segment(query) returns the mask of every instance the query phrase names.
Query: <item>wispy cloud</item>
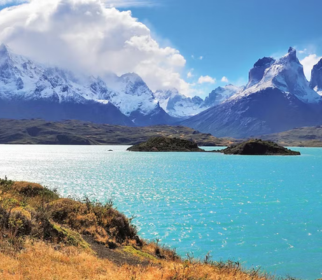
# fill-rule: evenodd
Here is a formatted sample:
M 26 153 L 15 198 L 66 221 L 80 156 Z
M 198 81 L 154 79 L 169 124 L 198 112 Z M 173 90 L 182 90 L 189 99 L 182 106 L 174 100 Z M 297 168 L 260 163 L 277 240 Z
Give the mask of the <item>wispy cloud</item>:
M 187 78 L 191 78 L 195 75 L 193 75 L 193 70 L 195 69 L 191 69 L 187 74 Z
M 306 48 L 302 50 L 298 50 L 298 53 L 301 54 L 306 54 L 308 50 Z
M 199 56 L 199 57 L 192 54 L 191 57 L 194 61 L 195 59 L 199 60 L 203 60 L 204 57 L 203 56 Z

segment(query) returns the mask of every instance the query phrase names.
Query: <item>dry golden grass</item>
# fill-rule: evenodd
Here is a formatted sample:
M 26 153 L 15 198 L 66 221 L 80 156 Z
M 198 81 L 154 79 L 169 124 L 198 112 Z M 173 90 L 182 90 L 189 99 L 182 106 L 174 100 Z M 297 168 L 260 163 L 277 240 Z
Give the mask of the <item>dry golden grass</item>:
M 57 251 L 53 247 L 42 242 L 37 242 L 33 244 L 27 242 L 25 250 L 14 256 L 10 256 L 0 253 L 0 261 L 1 265 L 0 274 L 1 279 L 9 280 L 13 279 L 17 280 L 24 279 L 36 280 L 41 279 L 70 279 L 74 280 L 81 279 L 101 279 L 124 280 L 151 280 L 160 279 L 171 280 L 218 279 L 242 279 L 263 280 L 268 279 L 263 276 L 261 277 L 255 274 L 242 272 L 239 268 L 221 268 L 214 266 L 200 263 L 182 262 L 159 261 L 152 265 L 146 267 L 125 265 L 120 267 L 109 261 L 100 259 L 89 253 L 78 249 L 74 247 L 65 247 Z
M 136 236 L 136 230 L 131 224 L 131 220 L 120 213 L 109 204 L 104 205 L 87 201 L 78 201 L 60 198 L 56 193 L 40 185 L 26 182 L 14 182 L 6 180 L 0 180 L 0 279 L 28 279 L 33 280 L 44 279 L 94 279 L 129 280 L 153 280 L 157 279 L 174 280 L 248 279 L 257 280 L 264 280 L 273 278 L 261 275 L 255 271 L 244 272 L 236 263 L 203 263 L 191 260 L 182 260 L 174 251 L 160 246 L 156 243 L 148 243 Z M 88 236 L 100 243 L 100 248 L 93 249 L 97 243 L 86 242 L 80 234 Z M 104 251 L 106 259 L 98 258 L 93 251 L 98 252 Z M 120 267 L 115 263 L 128 263 Z M 117 249 L 110 251 L 111 244 Z M 123 258 L 126 262 L 119 262 Z

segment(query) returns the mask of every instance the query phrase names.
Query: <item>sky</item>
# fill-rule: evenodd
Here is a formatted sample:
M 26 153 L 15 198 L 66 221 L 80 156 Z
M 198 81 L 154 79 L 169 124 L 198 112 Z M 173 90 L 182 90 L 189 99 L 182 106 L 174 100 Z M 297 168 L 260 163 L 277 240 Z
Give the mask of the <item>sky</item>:
M 250 0 L 97 0 L 30 0 L 25 3 L 9 0 L 0 0 L 0 41 L 6 44 L 15 51 L 41 61 L 65 67 L 72 66 L 76 69 L 86 69 L 100 76 L 110 70 L 120 75 L 127 72 L 137 72 L 153 91 L 161 88 L 177 87 L 181 93 L 191 96 L 196 95 L 203 97 L 216 87 L 230 83 L 239 85 L 247 84 L 249 70 L 258 59 L 267 56 L 278 58 L 284 55 L 290 46 L 295 47 L 308 79 L 310 79 L 310 71 L 322 56 L 322 18 L 320 14 L 322 7 L 322 1 L 318 0 L 272 0 L 268 1 Z

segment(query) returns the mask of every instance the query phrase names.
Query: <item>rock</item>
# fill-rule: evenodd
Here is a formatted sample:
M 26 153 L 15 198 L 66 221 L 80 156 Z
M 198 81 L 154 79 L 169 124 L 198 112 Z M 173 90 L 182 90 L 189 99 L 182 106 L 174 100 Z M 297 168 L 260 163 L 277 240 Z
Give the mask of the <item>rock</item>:
M 315 90 L 321 95 L 322 93 L 322 59 L 320 59 L 318 63 L 314 66 L 311 72 L 311 76 L 310 87 Z
M 147 141 L 133 146 L 127 149 L 128 151 L 151 152 L 204 152 L 204 150 L 199 148 L 197 144 L 197 143 L 188 140 L 178 139 L 180 138 L 159 137 L 152 137 Z
M 248 88 L 258 83 L 263 77 L 266 69 L 270 67 L 275 61 L 273 58 L 269 57 L 263 57 L 263 58 L 258 60 L 254 65 L 253 67 L 249 72 L 249 81 L 246 87 L 247 88 Z
M 294 151 L 291 150 L 281 146 L 271 141 L 264 141 L 260 139 L 253 139 L 246 141 L 239 144 L 233 145 L 225 149 L 216 152 L 220 152 L 225 154 L 244 155 L 300 155 L 300 152 Z

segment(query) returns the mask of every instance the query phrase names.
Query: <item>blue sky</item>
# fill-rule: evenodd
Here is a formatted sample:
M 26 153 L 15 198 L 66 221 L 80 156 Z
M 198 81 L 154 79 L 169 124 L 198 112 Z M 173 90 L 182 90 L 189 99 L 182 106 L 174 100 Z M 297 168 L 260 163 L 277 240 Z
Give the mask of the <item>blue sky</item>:
M 172 1 L 164 0 L 155 2 L 155 6 L 146 8 L 136 7 L 131 8 L 133 16 L 145 23 L 160 37 L 171 42 L 187 60 L 187 69 L 193 68 L 195 75 L 208 75 L 216 78 L 218 84 L 221 77 L 226 76 L 232 83 L 243 82 L 247 80 L 249 70 L 258 58 L 265 56 L 274 56 L 278 57 L 286 53 L 290 46 L 294 46 L 299 50 L 307 50 L 302 54 L 298 54 L 300 59 L 310 54 L 322 55 L 322 1 L 318 0 L 283 0 L 271 0 L 267 1 L 253 0 L 178 0 Z M 202 60 L 197 59 L 202 56 Z
M 52 26 L 56 26 L 55 17 L 41 18 L 45 13 L 41 11 L 48 9 L 48 15 L 69 12 L 69 18 L 74 20 L 81 30 L 85 29 L 87 20 L 84 12 L 81 16 L 76 10 L 68 9 L 62 11 L 53 5 L 41 6 L 45 3 L 67 3 L 72 6 L 77 6 L 78 10 L 87 9 L 89 13 L 94 9 L 98 9 L 97 2 L 104 3 L 105 7 L 115 6 L 119 11 L 131 11 L 132 16 L 105 11 L 105 17 L 98 20 L 95 26 L 107 38 L 113 34 L 113 40 L 108 39 L 100 49 L 106 48 L 105 56 L 97 58 L 106 65 L 110 65 L 110 59 L 123 56 L 122 48 L 130 40 L 139 51 L 133 51 L 132 57 L 142 58 L 142 63 L 135 61 L 130 65 L 131 57 L 116 62 L 110 70 L 120 74 L 124 72 L 138 72 L 153 90 L 165 85 L 177 87 L 184 93 L 197 94 L 203 97 L 218 86 L 230 83 L 239 85 L 246 84 L 249 70 L 256 61 L 264 56 L 273 56 L 277 58 L 285 54 L 291 45 L 298 50 L 298 57 L 303 62 L 307 77 L 312 67 L 322 55 L 322 16 L 321 18 L 322 0 L 271 0 L 267 1 L 253 0 L 85 0 L 26 0 L 28 8 L 14 0 L 0 0 L 0 10 L 11 5 L 18 5 L 17 13 L 11 11 L 1 14 L 0 29 L 0 40 L 26 55 L 42 60 L 45 48 L 50 50 L 46 57 L 59 61 L 59 57 L 66 57 L 67 49 L 50 49 L 51 43 L 73 34 L 73 22 L 65 18 L 67 34 L 57 34 L 62 30 L 41 30 L 41 26 L 50 22 Z M 105 45 L 108 40 L 120 41 L 120 56 L 109 56 L 109 49 L 114 46 Z M 134 42 L 129 34 L 141 37 L 146 35 L 151 37 L 146 44 L 147 48 L 143 52 L 144 40 Z M 80 59 L 85 59 L 92 50 L 84 49 Z M 70 41 L 70 49 L 80 49 L 80 45 Z M 80 32 L 89 41 L 92 37 L 91 30 L 88 34 Z M 143 24 L 139 29 L 133 17 Z M 86 1 L 93 3 L 83 8 Z M 32 22 L 38 20 L 37 26 L 32 26 Z M 35 33 L 40 36 L 36 42 Z M 68 61 L 68 66 L 76 62 Z M 115 23 L 109 19 L 115 17 Z M 163 61 L 167 61 L 168 65 L 163 65 Z M 114 32 L 108 34 L 110 28 Z M 147 26 L 150 30 L 144 30 Z M 94 40 L 92 45 L 98 42 Z M 142 65 L 148 65 L 145 69 Z M 107 28 L 108 23 L 112 26 Z M 157 46 L 152 45 L 156 42 Z

